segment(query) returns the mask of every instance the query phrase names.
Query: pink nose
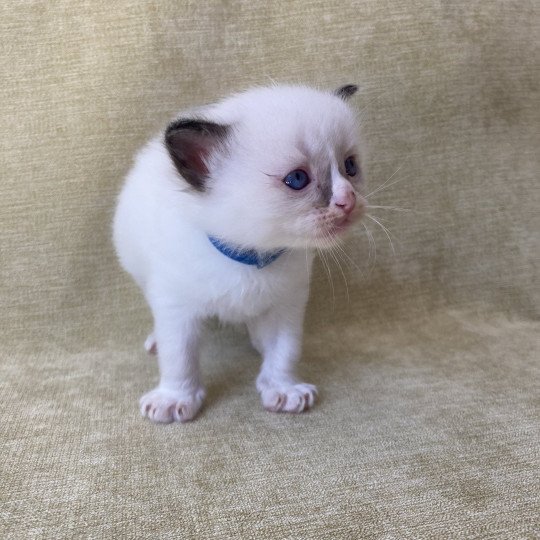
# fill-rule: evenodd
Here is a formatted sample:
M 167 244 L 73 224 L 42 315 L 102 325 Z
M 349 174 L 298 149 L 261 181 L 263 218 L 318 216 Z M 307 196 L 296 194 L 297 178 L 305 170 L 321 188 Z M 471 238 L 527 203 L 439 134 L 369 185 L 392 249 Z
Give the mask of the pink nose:
M 335 199 L 334 203 L 337 207 L 341 208 L 345 214 L 349 215 L 355 207 L 356 203 L 356 196 L 353 191 L 349 191 Z

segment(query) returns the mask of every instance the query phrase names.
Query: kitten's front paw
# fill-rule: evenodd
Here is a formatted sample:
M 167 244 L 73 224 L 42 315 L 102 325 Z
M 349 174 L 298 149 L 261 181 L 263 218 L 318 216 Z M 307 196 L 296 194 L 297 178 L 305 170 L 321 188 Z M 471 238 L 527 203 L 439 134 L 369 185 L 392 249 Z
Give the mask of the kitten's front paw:
M 161 423 L 169 423 L 173 421 L 184 422 L 192 420 L 201 408 L 205 395 L 205 390 L 201 387 L 191 392 L 183 392 L 164 389 L 157 387 L 140 398 L 140 410 L 142 415 L 149 418 L 151 421 Z
M 317 392 L 317 388 L 313 385 L 305 383 L 292 384 L 274 383 L 259 383 L 258 386 L 264 408 L 272 412 L 279 412 L 300 413 L 308 410 L 313 407 L 316 400 Z

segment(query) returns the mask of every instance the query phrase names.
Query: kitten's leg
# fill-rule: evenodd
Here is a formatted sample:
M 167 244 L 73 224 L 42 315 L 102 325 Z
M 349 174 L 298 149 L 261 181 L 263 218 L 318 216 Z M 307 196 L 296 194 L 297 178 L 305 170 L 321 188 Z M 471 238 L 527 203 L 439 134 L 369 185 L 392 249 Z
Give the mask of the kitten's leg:
M 261 370 L 256 382 L 256 386 L 260 394 L 263 405 L 267 410 L 275 412 L 288 412 L 299 413 L 309 409 L 314 405 L 317 392 L 316 386 L 299 381 L 295 374 L 296 365 L 300 356 L 302 335 L 303 313 L 294 312 L 280 313 L 272 311 L 249 322 L 248 327 L 252 342 L 261 350 L 263 357 L 263 362 Z
M 205 392 L 200 382 L 198 359 L 198 339 L 200 327 L 200 322 L 192 317 L 186 316 L 182 309 L 173 307 L 159 307 L 153 306 L 155 325 L 154 334 L 159 347 L 158 354 L 158 359 L 160 374 L 160 381 L 157 387 L 143 396 L 140 401 L 140 407 L 142 415 L 155 422 L 188 421 L 194 418 L 201 406 L 205 396 Z

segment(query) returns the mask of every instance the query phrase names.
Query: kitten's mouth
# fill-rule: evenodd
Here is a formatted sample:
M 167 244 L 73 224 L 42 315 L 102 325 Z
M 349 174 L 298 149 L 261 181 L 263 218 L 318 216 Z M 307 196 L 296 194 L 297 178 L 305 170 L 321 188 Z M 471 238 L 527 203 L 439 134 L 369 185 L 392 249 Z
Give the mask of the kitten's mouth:
M 328 229 L 328 233 L 332 236 L 338 236 L 348 231 L 353 223 L 357 221 L 357 216 L 349 215 L 336 220 L 332 223 Z
M 319 237 L 331 242 L 338 242 L 343 237 L 344 237 L 354 224 L 358 222 L 363 217 L 363 212 L 356 210 L 349 214 L 336 219 L 331 223 L 322 228 L 318 236 Z
M 342 234 L 349 229 L 351 224 L 352 224 L 352 221 L 348 219 L 344 219 L 346 220 L 343 220 L 338 223 L 334 223 L 328 230 L 328 231 L 331 236 L 337 236 Z
M 322 228 L 317 236 L 318 240 L 321 240 L 332 243 L 339 240 L 348 231 L 355 220 L 350 218 L 350 215 L 343 218 L 338 220 L 337 220 L 331 224 Z

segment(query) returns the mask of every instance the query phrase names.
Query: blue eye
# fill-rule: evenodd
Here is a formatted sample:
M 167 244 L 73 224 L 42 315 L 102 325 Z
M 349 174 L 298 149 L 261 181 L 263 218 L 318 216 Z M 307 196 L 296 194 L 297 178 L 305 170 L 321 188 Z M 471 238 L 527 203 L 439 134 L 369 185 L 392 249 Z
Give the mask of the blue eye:
M 358 171 L 357 166 L 355 160 L 353 156 L 351 156 L 346 159 L 344 164 L 345 166 L 345 170 L 347 175 L 352 177 L 356 176 L 356 175 Z
M 306 172 L 302 170 L 298 169 L 291 172 L 285 177 L 283 181 L 286 185 L 292 189 L 296 190 L 300 190 L 304 188 L 309 184 L 310 180 Z

